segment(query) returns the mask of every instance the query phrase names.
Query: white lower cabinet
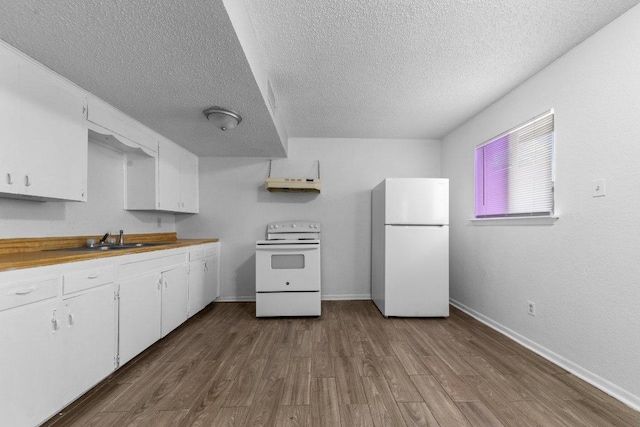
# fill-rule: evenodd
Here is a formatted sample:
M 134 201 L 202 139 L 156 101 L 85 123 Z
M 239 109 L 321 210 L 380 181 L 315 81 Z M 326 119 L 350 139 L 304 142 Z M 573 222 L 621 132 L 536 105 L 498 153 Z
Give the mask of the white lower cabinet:
M 205 273 L 205 259 L 201 259 L 196 261 L 190 262 L 189 281 L 189 316 L 193 316 L 201 310 L 209 303 L 206 302 Z
M 162 272 L 162 323 L 161 332 L 163 337 L 187 320 L 188 316 L 188 264 L 183 264 Z
M 62 316 L 60 302 L 54 301 L 33 304 L 9 313 L 0 313 L 0 416 L 2 420 L 0 424 L 10 426 L 34 426 L 41 423 L 63 407 L 65 403 L 59 388 L 64 384 L 62 371 L 59 364 L 62 359 L 62 341 L 60 335 Z
M 220 243 L 216 242 L 195 248 L 190 252 L 189 279 L 189 317 L 194 315 L 219 297 L 219 251 Z
M 187 249 L 170 249 L 160 251 L 30 269 L 0 272 L 0 425 L 21 427 L 39 425 L 112 373 L 115 369 L 131 359 L 184 322 L 188 317 L 190 288 L 189 253 Z M 201 272 L 192 276 L 201 288 L 197 303 L 193 292 L 194 309 L 207 304 L 217 297 L 217 248 L 219 243 L 204 246 L 198 263 Z
M 205 263 L 204 267 L 205 271 L 205 301 L 207 305 L 219 298 L 220 294 L 220 242 L 215 242 L 210 247 L 205 250 Z
M 63 302 L 63 310 L 60 314 L 63 343 L 63 364 L 64 380 L 63 385 L 65 402 L 71 402 L 110 374 L 115 369 L 116 343 L 116 320 L 115 285 L 111 283 L 88 291 L 83 294 L 66 298 Z
M 123 365 L 152 344 L 169 333 L 187 319 L 188 301 L 188 268 L 186 252 L 172 252 L 171 254 L 151 253 L 125 260 L 119 267 L 119 366 Z
M 79 263 L 46 268 L 33 269 L 32 275 L 44 274 L 43 278 L 29 281 L 30 270 L 21 270 L 0 274 L 0 314 L 0 424 L 15 426 L 32 426 L 40 424 L 114 371 L 116 321 L 115 290 L 113 281 L 109 274 L 99 275 L 96 264 Z M 68 272 L 70 288 L 80 290 L 68 295 L 63 295 L 63 283 L 68 276 L 62 272 Z M 88 266 L 93 268 L 87 271 L 83 270 Z
M 161 336 L 161 274 L 156 271 L 143 275 L 119 281 L 119 362 L 121 366 L 158 340 Z

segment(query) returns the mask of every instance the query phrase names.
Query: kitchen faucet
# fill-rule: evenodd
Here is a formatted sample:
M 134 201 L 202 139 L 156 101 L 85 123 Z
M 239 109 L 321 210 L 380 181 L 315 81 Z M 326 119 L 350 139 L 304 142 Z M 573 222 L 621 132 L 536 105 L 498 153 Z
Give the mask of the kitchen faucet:
M 124 234 L 123 230 L 120 230 L 119 235 L 120 233 L 120 239 L 119 243 L 120 245 L 124 245 Z

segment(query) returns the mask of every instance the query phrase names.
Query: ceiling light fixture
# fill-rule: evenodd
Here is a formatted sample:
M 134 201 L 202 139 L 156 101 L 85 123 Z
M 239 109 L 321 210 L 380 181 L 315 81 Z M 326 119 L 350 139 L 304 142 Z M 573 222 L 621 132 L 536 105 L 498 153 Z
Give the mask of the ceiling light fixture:
M 215 124 L 215 126 L 223 131 L 225 131 L 233 129 L 242 121 L 242 117 L 236 112 L 228 109 L 216 106 L 213 106 L 203 110 L 203 114 L 206 116 L 209 121 Z

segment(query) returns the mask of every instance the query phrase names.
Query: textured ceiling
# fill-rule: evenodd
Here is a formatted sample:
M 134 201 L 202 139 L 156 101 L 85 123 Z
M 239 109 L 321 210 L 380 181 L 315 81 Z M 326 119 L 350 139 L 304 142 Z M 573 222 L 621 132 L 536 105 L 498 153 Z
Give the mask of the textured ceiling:
M 290 137 L 440 138 L 499 98 L 630 8 L 639 1 L 621 0 L 592 1 L 578 0 L 457 0 L 245 0 L 258 40 L 262 45 L 266 65 L 274 90 L 282 105 L 281 111 Z
M 0 0 L 0 38 L 139 121 L 199 155 L 216 156 L 285 156 L 284 150 L 265 104 L 221 0 L 193 1 L 157 0 L 76 0 L 66 1 Z M 239 112 L 243 117 L 243 123 L 231 132 L 222 132 L 207 122 L 201 110 L 212 105 L 221 105 Z
M 282 118 L 290 137 L 440 138 L 639 2 L 627 0 L 589 1 L 494 0 L 476 1 L 428 0 L 248 0 L 244 1 L 276 100 L 277 112 Z M 284 151 L 269 112 L 221 0 L 202 1 L 148 0 L 71 0 L 63 2 L 0 0 L 0 38 L 155 130 L 202 156 L 283 156 Z M 239 111 L 245 120 L 233 132 L 223 133 L 209 125 L 201 112 L 204 107 L 219 104 Z

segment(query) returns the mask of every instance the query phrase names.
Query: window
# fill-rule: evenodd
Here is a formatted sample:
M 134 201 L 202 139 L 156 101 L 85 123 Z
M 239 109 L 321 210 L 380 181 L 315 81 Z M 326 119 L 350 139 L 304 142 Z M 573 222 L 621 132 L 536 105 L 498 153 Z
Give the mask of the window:
M 531 216 L 552 216 L 554 203 L 553 197 L 554 185 L 553 157 L 554 145 L 554 115 L 552 110 L 540 116 L 478 146 L 475 152 L 475 218 Z

